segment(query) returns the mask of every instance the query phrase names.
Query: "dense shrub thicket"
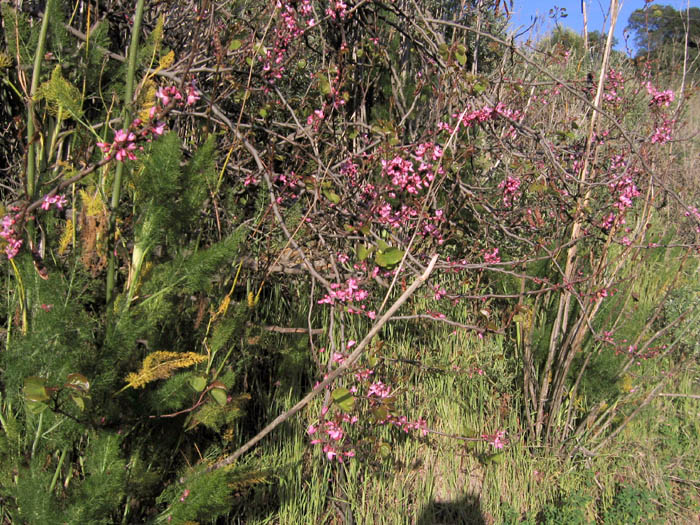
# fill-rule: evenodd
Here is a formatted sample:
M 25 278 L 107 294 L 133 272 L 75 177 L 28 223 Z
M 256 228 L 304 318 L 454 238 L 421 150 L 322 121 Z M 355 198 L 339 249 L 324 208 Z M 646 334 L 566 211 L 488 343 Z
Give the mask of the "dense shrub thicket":
M 0 508 L 7 523 L 179 523 L 253 519 L 241 499 L 250 486 L 272 481 L 284 468 L 306 470 L 310 461 L 374 463 L 392 453 L 377 428 L 420 439 L 440 428 L 440 423 L 416 412 L 402 398 L 409 381 L 386 366 L 395 357 L 382 347 L 396 325 L 419 338 L 444 324 L 484 345 L 498 337 L 508 362 L 492 383 L 518 397 L 519 428 L 488 427 L 462 438 L 500 449 L 516 441 L 559 457 L 592 456 L 611 444 L 645 405 L 697 358 L 697 253 L 700 218 L 694 143 L 687 112 L 694 76 L 670 74 L 669 85 L 659 85 L 655 57 L 634 61 L 611 49 L 612 37 L 596 34 L 586 49 L 576 35 L 560 31 L 535 48 L 517 45 L 506 31 L 507 11 L 500 4 L 402 1 L 144 2 L 48 0 L 36 9 L 3 1 L 0 94 L 3 216 L 3 347 L 0 353 Z M 318 395 L 307 415 L 305 460 L 294 466 L 266 463 L 264 434 L 296 431 L 285 422 Z M 609 512 L 648 514 L 631 488 L 619 492 L 632 511 L 615 505 Z M 287 392 L 286 412 L 265 429 L 281 391 Z

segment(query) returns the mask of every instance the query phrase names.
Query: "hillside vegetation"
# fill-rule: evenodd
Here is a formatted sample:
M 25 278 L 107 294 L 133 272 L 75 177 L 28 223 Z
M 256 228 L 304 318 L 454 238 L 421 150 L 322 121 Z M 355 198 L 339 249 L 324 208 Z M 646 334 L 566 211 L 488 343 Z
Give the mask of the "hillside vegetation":
M 220 2 L 50 0 L 0 3 L 3 37 L 0 47 L 0 154 L 2 170 L 0 409 L 0 520 L 7 524 L 178 523 L 480 524 L 689 523 L 700 514 L 699 296 L 700 196 L 698 182 L 697 9 L 682 13 L 652 3 L 629 18 L 638 54 L 634 59 L 612 49 L 612 32 L 581 36 L 560 26 L 540 43 L 519 43 L 506 30 L 512 5 L 424 1 L 225 0 Z

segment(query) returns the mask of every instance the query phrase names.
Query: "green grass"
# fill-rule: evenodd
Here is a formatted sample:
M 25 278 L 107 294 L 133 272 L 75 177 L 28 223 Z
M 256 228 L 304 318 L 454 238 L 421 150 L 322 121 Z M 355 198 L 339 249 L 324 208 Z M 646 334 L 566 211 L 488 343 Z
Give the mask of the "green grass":
M 700 400 L 686 397 L 659 397 L 624 430 L 613 444 L 596 457 L 557 458 L 546 449 L 529 448 L 523 440 L 514 368 L 506 353 L 509 343 L 499 336 L 481 338 L 439 326 L 422 332 L 420 338 L 398 323 L 385 334 L 384 355 L 400 361 L 385 361 L 382 373 L 403 377 L 405 388 L 398 402 L 410 419 L 425 418 L 432 430 L 469 437 L 506 428 L 510 442 L 500 455 L 485 443 L 466 442 L 434 434 L 422 438 L 418 433 L 406 434 L 394 428 L 381 429 L 375 438 L 391 445 L 391 454 L 331 464 L 308 445 L 305 429 L 320 408 L 320 400 L 261 445 L 256 454 L 259 463 L 276 465 L 277 479 L 251 490 L 242 506 L 231 517 L 231 523 L 353 523 L 357 524 L 506 523 L 686 523 L 700 510 L 699 475 Z M 665 390 L 685 394 L 698 392 L 697 367 L 693 367 Z M 270 416 L 292 405 L 298 393 L 279 393 Z M 422 367 L 401 363 L 401 359 L 420 360 Z M 254 516 L 259 505 L 267 507 L 267 512 Z M 641 366 L 653 369 L 653 362 Z M 484 376 L 474 372 L 482 367 Z

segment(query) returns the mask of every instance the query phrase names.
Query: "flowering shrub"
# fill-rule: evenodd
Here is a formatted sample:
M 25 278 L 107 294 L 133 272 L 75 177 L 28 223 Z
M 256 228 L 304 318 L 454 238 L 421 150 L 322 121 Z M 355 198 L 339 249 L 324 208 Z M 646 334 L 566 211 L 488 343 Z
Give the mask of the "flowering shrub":
M 570 50 L 530 51 L 502 39 L 500 15 L 488 12 L 477 43 L 465 17 L 449 22 L 417 4 L 410 16 L 393 3 L 302 0 L 205 8 L 159 17 L 174 6 L 141 1 L 117 23 L 108 17 L 95 26 L 90 9 L 75 12 L 70 30 L 2 4 L 7 56 L 18 61 L 7 80 L 21 97 L 13 99 L 23 138 L 10 163 L 1 236 L 11 271 L 6 272 L 6 348 L 2 353 L 4 420 L 23 420 L 20 450 L 2 465 L 5 472 L 19 472 L 0 495 L 15 508 L 14 523 L 37 518 L 21 487 L 50 488 L 46 520 L 78 522 L 126 520 L 197 521 L 228 513 L 232 494 L 266 478 L 266 468 L 253 473 L 234 463 L 278 426 L 309 405 L 305 439 L 331 464 L 371 460 L 385 452 L 381 435 L 476 441 L 480 450 L 507 449 L 515 441 L 576 455 L 579 442 L 602 448 L 627 424 L 620 411 L 639 403 L 644 384 L 628 388 L 620 382 L 632 365 L 654 358 L 668 364 L 671 378 L 689 311 L 664 320 L 662 306 L 672 286 L 683 286 L 697 261 L 700 224 L 695 186 L 674 176 L 675 142 L 682 141 L 688 92 L 662 89 L 620 57 L 601 62 L 597 78 L 581 86 L 578 56 Z M 387 323 L 404 323 L 416 335 L 442 325 L 485 346 L 498 337 L 509 366 L 516 362 L 520 429 L 504 429 L 497 414 L 469 436 L 449 435 L 427 399 L 408 404 L 409 380 L 383 365 Z M 311 391 L 265 426 L 291 376 L 290 396 L 309 386 Z M 498 375 L 463 356 L 445 370 L 475 372 L 480 381 Z M 90 508 L 82 490 L 97 491 L 103 480 L 120 497 L 99 496 L 105 507 Z M 640 268 L 658 268 L 662 278 L 640 292 L 636 279 Z M 611 389 L 596 388 L 593 370 L 607 372 Z M 51 77 L 33 63 L 62 62 Z M 127 379 L 142 362 L 138 393 Z M 43 436 L 71 427 L 53 441 Z M 297 349 L 289 334 L 303 334 Z

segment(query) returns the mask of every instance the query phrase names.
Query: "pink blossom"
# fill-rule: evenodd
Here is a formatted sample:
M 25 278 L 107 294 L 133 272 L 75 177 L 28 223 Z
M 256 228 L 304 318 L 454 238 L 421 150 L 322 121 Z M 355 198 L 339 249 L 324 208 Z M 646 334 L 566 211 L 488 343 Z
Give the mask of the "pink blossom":
M 506 207 L 511 207 L 514 199 L 520 195 L 519 187 L 520 189 L 521 182 L 517 177 L 508 176 L 505 180 L 501 182 L 498 186 L 503 192 L 503 202 Z
M 381 398 L 388 398 L 391 394 L 391 388 L 387 385 L 383 384 L 381 381 L 377 381 L 370 385 L 368 392 L 368 396 L 375 396 Z
M 41 208 L 45 210 L 49 210 L 52 205 L 54 205 L 59 209 L 63 209 L 63 207 L 68 202 L 65 196 L 58 194 L 50 196 L 49 195 L 45 196 L 41 205 Z
M 167 106 L 168 105 L 170 101 L 170 97 L 166 89 L 165 89 L 161 87 L 156 91 L 156 96 L 163 106 Z
M 497 248 L 492 249 L 494 250 L 488 251 L 484 251 L 484 261 L 487 263 L 497 263 L 501 262 L 501 259 L 499 255 L 499 249 Z
M 194 105 L 199 99 L 200 101 L 200 95 L 198 91 L 192 86 L 190 85 L 188 88 L 188 92 L 186 101 L 187 105 Z

